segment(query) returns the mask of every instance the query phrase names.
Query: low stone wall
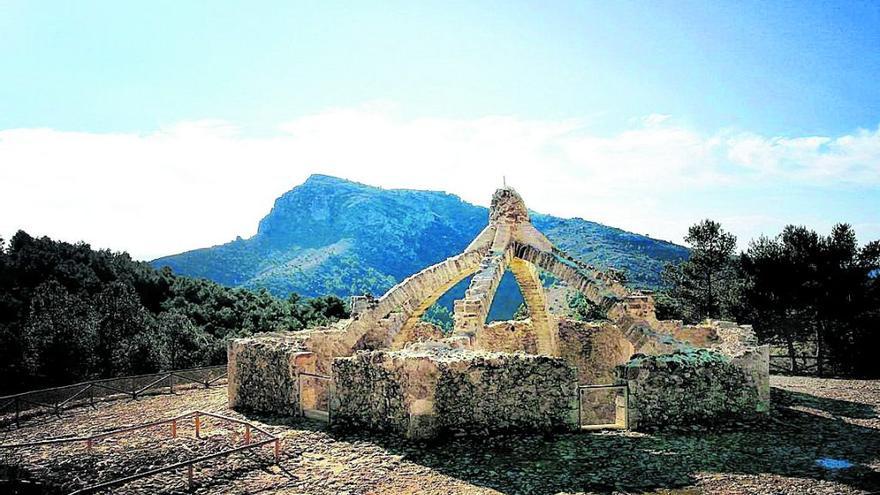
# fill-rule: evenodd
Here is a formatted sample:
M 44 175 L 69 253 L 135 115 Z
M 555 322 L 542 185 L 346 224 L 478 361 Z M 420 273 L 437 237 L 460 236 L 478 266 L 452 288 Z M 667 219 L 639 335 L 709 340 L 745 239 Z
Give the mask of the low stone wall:
M 293 415 L 298 413 L 299 403 L 296 375 L 296 369 L 313 366 L 314 354 L 303 349 L 301 342 L 294 338 L 282 336 L 268 336 L 232 340 L 227 348 L 228 359 L 228 397 L 230 408 L 283 415 Z
M 390 431 L 412 438 L 433 438 L 443 433 L 486 434 L 510 431 L 544 432 L 577 427 L 577 395 L 575 370 L 560 359 L 542 356 L 474 351 L 435 345 L 398 351 L 360 352 L 351 357 L 336 359 L 333 366 L 335 389 L 332 407 L 334 425 L 345 428 L 365 428 Z
M 306 379 L 300 388 L 298 381 L 299 372 L 328 376 L 333 360 L 338 356 L 350 355 L 352 351 L 344 341 L 345 331 L 335 327 L 318 327 L 298 332 L 282 332 L 232 340 L 227 347 L 228 363 L 228 395 L 230 408 L 287 416 L 298 415 L 300 406 L 306 409 L 320 408 L 327 402 L 329 391 L 326 381 L 313 378 Z M 303 398 L 298 397 L 302 388 Z
M 714 351 L 702 349 L 662 355 L 637 357 L 618 368 L 618 376 L 629 388 L 629 417 L 630 429 L 651 430 L 666 426 L 707 425 L 715 424 L 724 419 L 749 419 L 767 410 L 769 396 L 765 399 L 761 385 L 755 374 L 760 372 L 760 349 L 755 349 L 756 353 L 747 358 L 755 367 L 751 369 L 744 367 L 742 362 Z

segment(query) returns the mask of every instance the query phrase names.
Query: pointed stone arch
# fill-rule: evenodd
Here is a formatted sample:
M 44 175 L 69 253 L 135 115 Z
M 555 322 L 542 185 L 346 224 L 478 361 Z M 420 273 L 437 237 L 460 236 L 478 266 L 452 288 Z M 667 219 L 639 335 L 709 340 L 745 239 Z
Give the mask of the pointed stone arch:
M 497 289 L 506 270 L 513 272 L 530 312 L 539 352 L 551 355 L 557 354 L 556 320 L 549 312 L 546 296 L 538 276 L 538 269 L 548 272 L 567 283 L 605 311 L 610 319 L 618 326 L 637 349 L 657 339 L 649 321 L 627 310 L 626 299 L 633 294 L 612 276 L 579 261 L 558 249 L 531 224 L 528 212 L 520 196 L 511 189 L 499 189 L 493 196 L 488 225 L 462 253 L 431 266 L 409 277 L 391 289 L 345 328 L 345 342 L 352 350 L 390 347 L 399 349 L 404 343 L 397 336 L 407 334 L 420 320 L 425 311 L 453 286 L 469 276 L 473 276 L 463 298 L 454 302 L 454 335 L 466 345 L 473 345 L 475 334 L 483 329 Z
M 527 306 L 535 335 L 538 352 L 547 355 L 558 355 L 558 333 L 556 321 L 550 314 L 547 298 L 536 267 L 530 262 L 514 257 L 511 262 L 509 267 L 515 278 L 522 294 L 524 302 Z
M 345 343 L 355 349 L 379 346 L 387 347 L 406 322 L 414 315 L 420 316 L 429 306 L 424 304 L 445 287 L 451 287 L 478 269 L 482 254 L 481 250 L 473 250 L 454 256 L 427 268 L 409 277 L 395 286 L 379 299 L 373 307 L 362 313 L 346 327 Z

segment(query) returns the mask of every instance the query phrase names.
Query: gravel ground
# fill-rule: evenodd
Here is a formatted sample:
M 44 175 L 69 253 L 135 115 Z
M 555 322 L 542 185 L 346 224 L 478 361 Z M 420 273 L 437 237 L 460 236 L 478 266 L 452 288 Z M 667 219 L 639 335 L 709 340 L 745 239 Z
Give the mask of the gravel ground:
M 643 493 L 670 494 L 801 494 L 880 493 L 880 381 L 772 377 L 774 410 L 766 423 L 758 425 L 728 425 L 713 431 L 685 431 L 645 434 L 630 432 L 575 433 L 551 436 L 501 436 L 488 439 L 454 438 L 432 443 L 409 442 L 389 437 L 327 431 L 321 424 L 255 416 L 245 418 L 283 437 L 282 463 L 274 466 L 270 446 L 196 465 L 193 490 L 187 491 L 185 470 L 154 476 L 113 489 L 113 493 L 145 494 L 196 493 L 362 494 L 383 495 L 464 493 L 469 494 Z M 0 465 L 12 466 L 45 488 L 22 493 L 62 493 L 143 470 L 207 454 L 241 444 L 242 429 L 209 420 L 200 439 L 194 439 L 192 423 L 180 426 L 178 438 L 171 440 L 167 426 L 104 440 L 89 454 L 81 443 L 18 449 L 12 455 L 0 453 Z M 98 432 L 169 417 L 197 408 L 241 418 L 245 417 L 226 409 L 225 388 L 214 388 L 101 405 L 97 410 L 83 408 L 66 412 L 62 418 L 48 417 L 34 419 L 6 433 L 0 432 L 0 442 L 14 442 Z M 0 493 L 10 491 L 0 484 Z

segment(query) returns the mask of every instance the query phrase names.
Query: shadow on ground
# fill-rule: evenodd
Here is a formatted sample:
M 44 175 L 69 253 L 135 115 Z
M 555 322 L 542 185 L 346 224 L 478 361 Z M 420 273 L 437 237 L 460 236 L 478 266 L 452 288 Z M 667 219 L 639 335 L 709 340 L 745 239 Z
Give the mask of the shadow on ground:
M 703 472 L 756 475 L 765 473 L 806 479 L 829 480 L 867 491 L 880 491 L 880 476 L 865 465 L 880 459 L 880 431 L 846 422 L 843 418 L 871 418 L 877 415 L 872 407 L 862 404 L 825 398 L 773 388 L 774 410 L 769 421 L 761 425 L 728 426 L 723 430 L 706 432 L 638 434 L 617 432 L 564 434 L 550 437 L 513 435 L 482 439 L 454 439 L 428 444 L 363 434 L 334 433 L 337 439 L 345 441 L 364 440 L 377 443 L 393 454 L 402 455 L 408 460 L 475 485 L 491 488 L 507 494 L 530 493 L 542 494 L 588 491 L 642 491 L 679 488 L 696 484 L 695 474 Z

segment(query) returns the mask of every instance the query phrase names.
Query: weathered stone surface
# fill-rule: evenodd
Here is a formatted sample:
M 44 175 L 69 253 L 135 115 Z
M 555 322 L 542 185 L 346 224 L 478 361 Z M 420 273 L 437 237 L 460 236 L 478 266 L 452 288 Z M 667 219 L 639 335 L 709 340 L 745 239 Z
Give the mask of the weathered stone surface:
M 477 333 L 475 347 L 481 350 L 512 353 L 517 352 L 522 352 L 530 354 L 538 354 L 538 345 L 536 332 L 531 319 L 513 321 L 498 321 L 487 324 L 481 331 Z
M 637 357 L 618 368 L 619 379 L 629 387 L 630 428 L 649 430 L 671 425 L 684 426 L 714 424 L 726 419 L 750 419 L 767 410 L 761 391 L 754 383 L 753 378 L 729 357 L 714 351 L 702 349 L 691 351 L 682 351 L 665 355 Z
M 424 321 L 420 321 L 412 327 L 404 327 L 401 331 L 395 338 L 391 346 L 391 350 L 397 350 L 414 343 L 436 341 L 441 341 L 444 337 L 442 329 L 438 326 L 432 323 Z
M 197 388 L 130 401 L 125 400 L 69 410 L 60 417 L 49 415 L 32 418 L 5 432 L 4 443 L 29 442 L 54 437 L 79 436 L 167 418 L 198 408 L 246 420 L 282 437 L 281 466 L 271 466 L 271 447 L 202 462 L 195 465 L 193 494 L 295 494 L 328 495 L 350 494 L 451 495 L 646 493 L 688 495 L 754 494 L 759 495 L 863 495 L 880 491 L 880 415 L 880 381 L 772 376 L 775 405 L 766 424 L 759 428 L 731 427 L 697 433 L 676 432 L 648 435 L 612 431 L 592 434 L 457 437 L 430 445 L 382 436 L 331 433 L 310 424 L 282 422 L 239 414 L 226 408 L 226 390 Z M 25 492 L 68 493 L 86 486 L 241 445 L 243 432 L 239 426 L 211 421 L 202 424 L 202 439 L 194 439 L 192 423 L 179 426 L 177 439 L 170 438 L 166 429 L 152 434 L 137 431 L 97 443 L 90 453 L 81 442 L 29 447 L 4 456 L 8 466 L 33 483 L 21 487 Z M 179 495 L 187 492 L 185 468 L 116 487 L 106 493 L 125 495 Z M 815 464 L 823 456 L 853 461 L 853 468 L 829 470 Z
M 314 354 L 304 349 L 301 342 L 297 339 L 281 336 L 269 336 L 258 338 L 238 339 L 231 341 L 228 347 L 228 398 L 230 408 L 293 415 L 298 414 L 299 402 L 296 377 L 296 367 L 304 367 L 314 361 Z
M 435 346 L 401 351 L 360 352 L 351 357 L 338 359 L 334 362 L 335 394 L 333 405 L 334 425 L 392 431 L 413 438 L 433 438 L 445 432 L 472 434 L 486 434 L 507 431 L 547 431 L 574 428 L 577 421 L 576 371 L 560 359 L 543 356 L 482 352 Z
M 536 342 L 536 349 L 537 353 L 548 355 L 558 355 L 558 333 L 556 325 L 556 318 L 550 314 L 549 305 L 537 268 L 533 264 L 517 258 L 513 258 L 510 263 L 509 268 L 513 274 L 519 286 L 524 302 L 528 308 Z
M 616 326 L 609 322 L 584 322 L 566 318 L 561 318 L 558 323 L 559 333 L 559 356 L 578 370 L 578 380 L 580 384 L 611 384 L 615 382 L 615 371 L 616 367 L 629 361 L 634 352 L 633 346 Z
M 662 333 L 667 333 L 677 340 L 699 347 L 715 349 L 725 354 L 732 355 L 743 353 L 746 349 L 757 345 L 757 338 L 751 325 L 740 325 L 734 322 L 708 319 L 696 325 L 682 325 L 680 321 L 661 321 L 661 326 L 656 326 Z

